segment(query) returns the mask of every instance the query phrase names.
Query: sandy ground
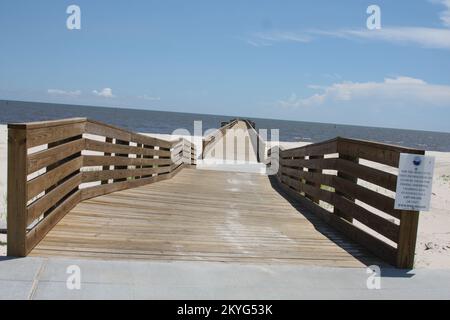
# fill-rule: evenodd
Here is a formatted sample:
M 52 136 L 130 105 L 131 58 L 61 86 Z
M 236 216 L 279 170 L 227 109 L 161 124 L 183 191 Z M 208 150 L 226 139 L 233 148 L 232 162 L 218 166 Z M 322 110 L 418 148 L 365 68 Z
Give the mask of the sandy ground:
M 427 154 L 436 157 L 435 172 L 433 183 L 433 191 L 430 212 L 421 212 L 419 227 L 417 246 L 416 251 L 417 255 L 416 260 L 416 267 L 421 268 L 443 268 L 450 269 L 450 153 L 434 152 L 427 152 Z M 6 126 L 0 124 L 0 229 L 5 227 L 6 223 L 6 211 L 7 145 L 7 131 Z M 0 256 L 6 255 L 6 235 L 0 234 Z M 285 148 L 291 148 L 305 145 L 308 143 L 282 142 L 281 145 Z M 168 140 L 174 140 L 180 137 L 161 134 L 148 134 L 148 135 Z

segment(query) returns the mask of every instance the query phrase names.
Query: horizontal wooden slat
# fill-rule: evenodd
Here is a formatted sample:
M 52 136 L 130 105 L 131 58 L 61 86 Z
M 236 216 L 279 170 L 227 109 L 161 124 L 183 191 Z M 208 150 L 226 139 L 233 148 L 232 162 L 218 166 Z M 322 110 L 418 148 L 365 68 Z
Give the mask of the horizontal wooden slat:
M 166 157 L 171 155 L 170 151 L 161 150 L 150 148 L 145 148 L 134 146 L 122 145 L 111 143 L 86 139 L 86 150 L 96 151 L 100 152 L 120 154 L 134 154 L 148 156 L 155 156 Z
M 332 170 L 336 168 L 336 162 L 337 158 L 328 158 L 326 159 L 281 159 L 279 160 L 281 165 L 283 166 L 296 167 L 302 167 L 312 169 L 330 169 Z
M 86 133 L 103 136 L 129 142 L 134 142 L 145 145 L 150 146 L 158 146 L 162 148 L 170 148 L 172 144 L 171 142 L 135 133 L 116 127 L 109 125 L 103 124 L 92 120 L 88 120 L 86 124 Z
M 171 168 L 169 165 L 164 167 L 153 168 L 135 169 L 108 170 L 96 171 L 88 171 L 82 172 L 82 181 L 83 183 L 113 179 L 117 179 L 142 176 L 156 174 L 166 173 L 170 172 Z
M 26 236 L 26 244 L 27 254 L 35 247 L 54 226 L 72 209 L 81 201 L 81 192 L 77 191 L 56 208 L 44 219 L 38 223 L 38 225 L 28 232 Z
M 14 123 L 8 124 L 8 128 L 25 129 L 29 130 L 33 129 L 50 128 L 63 125 L 81 123 L 82 123 L 88 120 L 85 118 L 70 118 L 68 119 L 55 120 L 43 121 L 34 122 L 22 123 Z
M 397 176 L 393 174 L 380 170 L 342 159 L 337 159 L 337 163 L 336 170 L 340 171 L 346 174 L 354 177 L 359 178 L 387 189 L 395 192 L 396 190 Z
M 348 142 L 360 145 L 361 146 L 367 146 L 373 148 L 377 148 L 381 150 L 387 150 L 402 153 L 422 154 L 424 151 L 419 149 L 407 147 L 396 145 L 384 143 L 365 140 L 351 138 L 337 137 L 338 142 Z
M 132 141 L 138 143 L 146 145 L 151 145 L 160 147 L 161 149 L 165 149 L 167 150 L 171 148 L 172 144 L 172 142 L 144 135 L 135 133 L 132 133 Z
M 157 165 L 170 165 L 172 160 L 168 159 L 160 159 L 138 158 L 131 158 L 116 156 L 94 156 L 86 155 L 83 162 L 84 166 L 105 166 L 109 165 L 120 166 L 134 166 Z
M 356 184 L 352 182 L 336 176 L 333 178 L 333 182 L 332 186 L 344 194 L 357 199 L 365 203 L 390 215 L 396 218 L 400 218 L 400 212 L 394 209 L 394 204 L 395 200 L 389 197 Z
M 331 204 L 334 193 L 331 192 L 326 190 L 321 189 L 312 185 L 310 185 L 303 183 L 298 179 L 294 179 L 290 177 L 284 175 L 281 177 L 281 181 L 293 189 L 298 192 L 303 192 L 309 195 L 320 199 Z
M 358 158 L 362 158 L 368 160 L 380 163 L 394 167 L 398 167 L 399 163 L 399 159 L 400 153 L 424 154 L 424 151 L 420 150 L 413 149 L 393 146 L 382 144 L 363 141 L 354 140 L 339 138 L 341 139 L 338 144 L 338 153 Z
M 131 136 L 131 132 L 123 130 L 122 129 L 107 125 L 103 124 L 90 120 L 88 120 L 86 124 L 86 133 L 92 134 L 120 140 L 125 141 L 132 141 Z
M 360 222 L 370 228 L 394 242 L 396 243 L 398 241 L 399 229 L 399 225 L 396 224 L 373 213 L 351 201 L 334 193 L 332 204 L 339 209 Z
M 323 174 L 322 173 L 310 172 L 302 170 L 284 167 L 282 167 L 281 170 L 282 173 L 293 177 L 299 179 L 304 179 L 309 182 L 313 183 L 317 183 L 329 186 L 333 183 L 332 182 L 333 175 Z
M 323 142 L 305 146 L 281 151 L 281 157 L 285 158 L 286 157 L 296 157 L 313 156 L 337 153 L 337 139 L 327 141 Z
M 28 155 L 27 166 L 27 173 L 29 174 L 39 170 L 53 164 L 66 158 L 82 151 L 85 147 L 85 139 L 79 139 L 77 140 L 68 142 L 57 146 L 52 148 L 41 151 Z
M 85 132 L 85 128 L 86 122 L 77 122 L 79 123 L 61 125 L 48 128 L 45 127 L 41 128 L 27 130 L 27 147 L 30 148 L 37 146 L 51 143 L 60 141 L 83 134 Z
M 41 215 L 53 206 L 65 196 L 69 193 L 75 189 L 80 185 L 82 181 L 82 177 L 80 173 L 79 173 L 58 186 L 47 194 L 46 194 L 28 207 L 27 210 L 27 225 L 29 225 Z
M 298 192 L 304 192 L 309 195 L 316 197 L 335 206 L 374 230 L 393 241 L 396 242 L 398 237 L 398 226 L 391 222 L 357 205 L 353 202 L 338 195 L 338 194 L 319 189 L 313 186 L 301 183 L 299 179 L 304 179 L 308 181 L 334 187 L 336 185 L 334 182 L 335 176 L 303 171 L 296 169 L 282 168 L 282 173 L 296 177 L 293 178 L 282 176 L 282 181 L 294 189 Z
M 396 265 L 396 255 L 397 251 L 396 248 L 369 234 L 346 221 L 340 217 L 329 212 L 315 203 L 297 193 L 281 183 L 280 186 L 284 190 L 294 199 L 306 207 L 318 216 L 324 221 L 344 234 L 351 239 L 361 244 L 376 255 L 393 265 Z
M 134 180 L 130 180 L 108 184 L 101 185 L 87 188 L 81 190 L 83 195 L 81 197 L 82 201 L 122 190 L 141 186 L 170 178 L 170 174 L 166 175 L 161 175 L 145 178 Z
M 396 248 L 390 245 L 368 233 L 336 215 L 331 214 L 322 208 L 317 205 L 313 204 L 311 205 L 316 206 L 315 212 L 319 211 L 326 216 L 325 219 L 329 218 L 328 222 L 331 226 L 335 228 L 344 234 L 349 238 L 357 242 L 365 247 L 370 251 L 379 257 L 386 261 L 392 265 L 396 265 L 396 256 L 397 252 Z
M 175 146 L 174 146 L 171 151 L 173 155 L 174 154 L 179 153 L 183 151 L 183 144 L 179 144 Z
M 52 170 L 43 174 L 38 177 L 31 180 L 27 182 L 28 200 L 38 195 L 50 187 L 54 185 L 69 175 L 78 170 L 83 166 L 83 157 L 81 156 L 67 162 Z
M 317 174 L 312 173 L 299 170 L 288 170 L 288 168 L 282 168 L 282 173 L 290 174 L 300 179 L 304 179 L 313 182 L 321 183 L 335 188 L 341 192 L 351 197 L 354 197 L 364 202 L 397 218 L 399 218 L 399 212 L 394 209 L 394 199 L 351 182 L 336 176 Z M 345 164 L 345 160 L 337 159 L 319 159 L 315 160 L 282 160 L 282 162 L 292 165 L 296 163 L 300 166 L 308 165 L 310 168 L 329 169 L 336 169 L 336 167 L 330 164 L 340 161 Z M 365 179 L 369 179 L 369 175 L 365 175 Z M 381 175 L 381 177 L 387 177 L 393 179 L 389 176 Z M 386 186 L 389 186 L 388 183 L 382 183 Z M 373 171 L 368 171 L 370 175 Z M 307 164 L 308 161 L 312 164 Z

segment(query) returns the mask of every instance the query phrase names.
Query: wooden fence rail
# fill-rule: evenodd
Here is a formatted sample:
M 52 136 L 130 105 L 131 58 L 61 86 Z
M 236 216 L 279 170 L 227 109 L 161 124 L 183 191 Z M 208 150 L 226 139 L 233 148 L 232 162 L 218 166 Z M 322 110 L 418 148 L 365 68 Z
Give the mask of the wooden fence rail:
M 8 125 L 8 223 L 8 256 L 26 256 L 43 238 L 61 218 L 81 201 L 113 192 L 147 184 L 170 178 L 186 166 L 196 165 L 195 146 L 189 141 L 182 139 L 172 142 L 146 136 L 84 118 L 77 118 L 64 120 Z
M 394 195 L 396 190 L 397 176 L 400 153 L 424 154 L 425 152 L 421 150 L 338 137 L 332 140 L 293 149 L 270 149 L 268 156 L 270 160 L 267 164 L 278 168 L 277 179 L 282 188 L 301 202 L 324 220 L 389 263 L 400 268 L 413 268 L 418 222 L 418 212 L 394 210 Z M 272 159 L 271 154 L 279 154 Z
M 235 119 L 225 124 L 220 128 L 215 131 L 211 134 L 203 138 L 202 143 L 202 159 L 204 159 L 206 155 L 214 146 L 221 139 L 226 135 L 226 131 L 236 125 L 239 119 Z
M 266 143 L 264 139 L 262 138 L 258 132 L 255 127 L 255 123 L 250 120 L 244 120 L 249 131 L 250 141 L 251 139 L 252 144 L 254 144 L 254 149 L 256 150 L 257 162 L 265 162 L 265 157 Z

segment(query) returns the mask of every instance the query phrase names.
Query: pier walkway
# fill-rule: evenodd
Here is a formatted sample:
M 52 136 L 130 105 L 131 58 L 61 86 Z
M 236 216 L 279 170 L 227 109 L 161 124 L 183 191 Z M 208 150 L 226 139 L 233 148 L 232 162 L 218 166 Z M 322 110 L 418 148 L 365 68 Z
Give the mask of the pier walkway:
M 136 188 L 113 193 L 82 202 L 67 214 L 47 235 L 30 254 L 34 256 L 109 259 L 126 259 L 212 261 L 256 263 L 291 263 L 326 266 L 357 267 L 374 261 L 373 257 L 357 245 L 339 235 L 317 218 L 287 200 L 273 188 L 267 176 L 247 173 L 185 169 L 172 179 Z
M 274 145 L 269 149 L 251 121 L 234 119 L 198 142 L 185 139 L 169 141 L 137 133 L 84 118 L 31 123 L 8 125 L 8 196 L 7 247 L 9 256 L 64 257 L 69 259 L 86 258 L 112 260 L 199 261 L 264 264 L 290 264 L 341 267 L 356 267 L 387 263 L 400 268 L 413 268 L 419 212 L 393 209 L 400 153 L 425 154 L 420 150 L 338 137 L 328 141 L 285 150 Z

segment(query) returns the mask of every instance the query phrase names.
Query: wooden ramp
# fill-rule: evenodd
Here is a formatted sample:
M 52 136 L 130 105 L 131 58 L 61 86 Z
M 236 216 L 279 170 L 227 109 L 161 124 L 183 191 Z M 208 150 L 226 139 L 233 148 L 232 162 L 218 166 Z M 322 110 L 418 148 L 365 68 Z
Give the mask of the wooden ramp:
M 295 203 L 291 202 L 276 190 L 267 176 L 255 174 L 184 169 L 172 179 L 136 188 L 113 193 L 81 202 L 62 219 L 32 251 L 30 255 L 35 256 L 108 259 L 138 259 L 176 261 L 213 261 L 251 263 L 281 263 L 310 264 L 318 266 L 358 267 L 379 262 L 358 245 L 346 239 Z

